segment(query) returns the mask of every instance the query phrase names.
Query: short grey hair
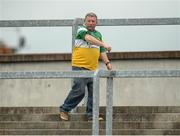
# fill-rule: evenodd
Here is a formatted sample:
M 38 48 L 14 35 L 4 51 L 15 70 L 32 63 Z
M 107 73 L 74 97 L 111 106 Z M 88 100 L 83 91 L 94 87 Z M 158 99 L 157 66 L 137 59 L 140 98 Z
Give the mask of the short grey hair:
M 85 15 L 85 19 L 84 19 L 85 21 L 87 17 L 95 17 L 97 21 L 97 15 L 95 13 L 91 12 L 90 12 Z

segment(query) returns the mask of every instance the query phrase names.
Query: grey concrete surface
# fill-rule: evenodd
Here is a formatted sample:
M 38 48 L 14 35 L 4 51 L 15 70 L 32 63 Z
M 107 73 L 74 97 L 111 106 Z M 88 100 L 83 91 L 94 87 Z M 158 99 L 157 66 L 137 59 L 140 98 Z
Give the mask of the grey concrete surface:
M 70 121 L 64 121 L 60 119 L 57 111 L 58 107 L 0 107 L 0 135 L 60 135 L 92 135 L 92 121 L 87 121 L 87 119 L 84 112 L 79 112 L 84 110 L 84 107 L 78 107 L 78 112 L 76 113 L 70 113 Z M 117 106 L 113 108 L 113 134 L 116 135 L 160 135 L 180 135 L 180 122 L 179 118 L 180 114 L 180 106 Z M 100 134 L 105 135 L 105 129 L 106 121 L 101 121 L 99 124 L 100 130 Z M 100 112 L 104 118 L 105 116 L 104 107 L 100 107 Z
M 114 83 L 113 104 L 115 106 L 161 106 L 180 106 L 180 78 L 125 78 L 123 79 L 114 79 Z M 71 79 L 8 79 L 0 79 L 0 107 L 13 106 L 58 106 L 62 104 L 69 91 L 71 87 Z M 180 60 L 175 60 L 169 59 L 149 60 L 114 60 L 111 62 L 114 70 L 141 70 L 164 69 L 180 69 Z M 1 63 L 0 71 L 46 71 L 71 70 L 71 65 L 69 61 L 60 61 L 58 62 L 37 62 L 5 63 Z M 106 103 L 106 79 L 100 79 L 100 105 L 105 107 Z M 106 69 L 104 64 L 100 63 L 100 69 Z M 80 104 L 81 105 L 85 104 L 83 100 Z

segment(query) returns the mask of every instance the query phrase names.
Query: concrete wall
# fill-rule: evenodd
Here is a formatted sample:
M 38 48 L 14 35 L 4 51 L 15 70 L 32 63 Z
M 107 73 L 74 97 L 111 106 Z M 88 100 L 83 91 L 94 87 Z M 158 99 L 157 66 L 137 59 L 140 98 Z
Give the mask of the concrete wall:
M 163 105 L 167 106 L 180 105 L 180 78 L 136 78 L 132 79 L 114 79 L 114 86 L 113 105 L 128 105 L 132 106 L 137 105 L 147 106 Z M 9 80 L 0 80 L 0 107 L 5 106 L 58 106 L 62 104 L 69 91 L 70 87 L 71 79 L 28 79 L 24 80 L 18 79 Z M 114 70 L 129 70 L 144 69 L 148 70 L 155 69 L 180 69 L 180 60 L 172 60 L 160 59 L 158 60 L 113 60 L 112 62 Z M 58 62 L 46 62 L 10 63 L 1 63 L 0 71 L 36 71 L 67 70 L 71 70 L 70 61 L 60 61 Z M 101 78 L 100 89 L 100 95 L 101 93 L 100 101 L 100 105 L 106 105 L 106 80 Z M 105 69 L 104 64 L 100 64 L 100 69 Z

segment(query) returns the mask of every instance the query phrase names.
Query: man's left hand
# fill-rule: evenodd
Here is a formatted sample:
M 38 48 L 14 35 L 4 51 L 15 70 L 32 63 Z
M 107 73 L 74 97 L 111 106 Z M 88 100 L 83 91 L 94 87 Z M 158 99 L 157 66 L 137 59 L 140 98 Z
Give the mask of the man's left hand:
M 110 70 L 112 70 L 112 66 L 111 63 L 108 63 L 107 65 L 107 69 Z

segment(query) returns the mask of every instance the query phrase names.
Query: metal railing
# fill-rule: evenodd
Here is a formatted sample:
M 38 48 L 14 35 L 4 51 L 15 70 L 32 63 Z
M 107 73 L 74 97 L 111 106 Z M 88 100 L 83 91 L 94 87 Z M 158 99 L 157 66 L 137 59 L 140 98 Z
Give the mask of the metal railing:
M 133 78 L 138 77 L 142 78 L 157 77 L 180 77 L 180 70 L 160 70 L 148 71 L 144 70 L 136 71 L 105 71 L 99 70 L 101 71 L 91 72 L 82 72 L 84 71 L 78 72 L 67 71 L 59 72 L 0 72 L 0 79 L 32 79 L 36 78 L 40 79 L 47 78 L 66 78 L 81 77 L 83 78 L 88 77 L 92 77 L 94 82 L 93 87 L 94 91 L 93 96 L 93 135 L 98 135 L 99 133 L 99 123 L 98 119 L 99 113 L 99 78 L 107 78 L 107 92 L 106 125 L 106 134 L 111 136 L 112 132 L 112 106 L 113 82 L 113 78 Z M 74 37 L 76 33 L 77 27 L 78 26 L 83 24 L 83 19 L 79 18 L 78 18 L 74 20 L 71 19 L 67 20 L 0 20 L 0 27 L 52 27 L 67 26 L 71 26 L 72 28 L 72 46 L 74 43 Z M 98 26 L 122 26 L 153 25 L 180 25 L 180 18 L 133 18 L 127 19 L 129 18 L 125 19 L 98 19 Z
M 180 18 L 127 18 L 125 19 L 98 19 L 98 26 L 128 26 L 145 25 L 180 25 Z M 80 25 L 83 24 L 83 20 L 82 18 L 78 18 L 74 20 L 73 19 L 57 20 L 0 20 L 0 27 L 51 27 L 68 26 L 70 27 L 76 24 L 76 25 Z
M 58 26 L 64 27 L 68 27 L 68 26 L 72 27 L 72 47 L 73 45 L 75 40 L 75 36 L 78 26 L 83 24 L 83 19 L 81 18 L 75 18 L 77 19 L 55 20 L 0 20 L 0 27 L 60 27 Z M 150 25 L 180 25 L 180 18 L 128 18 L 126 19 L 98 19 L 98 26 L 125 26 Z
M 169 77 L 180 77 L 180 71 L 179 69 L 177 70 L 152 70 L 146 71 L 148 70 L 124 71 L 112 71 L 98 70 L 94 72 L 92 71 L 47 71 L 41 72 L 43 71 L 37 72 L 0 72 L 0 79 L 38 79 L 59 78 L 76 78 L 74 77 L 83 78 L 93 78 L 93 130 L 92 134 L 94 135 L 98 135 L 99 133 L 99 119 L 98 121 L 99 113 L 99 90 L 100 78 L 107 78 L 107 90 L 106 101 L 107 99 L 106 105 L 107 103 L 106 110 L 106 135 L 112 135 L 112 127 L 113 101 L 113 78 L 148 78 Z

